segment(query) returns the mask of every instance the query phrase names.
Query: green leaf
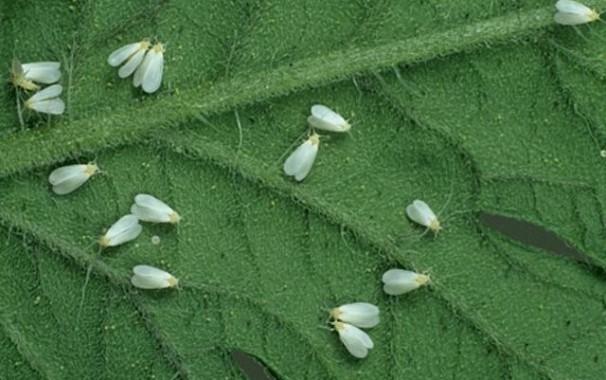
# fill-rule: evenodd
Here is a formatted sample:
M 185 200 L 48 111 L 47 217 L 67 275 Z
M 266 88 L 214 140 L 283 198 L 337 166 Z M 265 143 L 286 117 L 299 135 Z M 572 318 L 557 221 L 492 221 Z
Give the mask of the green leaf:
M 1 372 L 8 378 L 202 378 L 244 378 L 230 353 L 241 350 L 259 359 L 279 379 L 345 379 L 422 378 L 601 379 L 606 369 L 604 315 L 604 228 L 603 115 L 603 66 L 597 58 L 605 30 L 601 24 L 572 28 L 552 27 L 553 3 L 544 1 L 355 2 L 141 1 L 132 2 L 53 0 L 0 6 L 4 62 L 17 55 L 22 61 L 57 59 L 63 61 L 67 115 L 51 120 L 28 114 L 26 130 L 17 127 L 14 90 L 7 87 L 0 95 L 0 189 L 0 323 Z M 167 43 L 165 78 L 158 95 L 143 95 L 104 62 L 111 50 L 149 35 Z M 319 102 L 337 110 L 354 125 L 349 136 L 323 135 L 314 169 L 302 184 L 282 176 L 283 158 L 304 137 L 309 106 Z M 128 211 L 135 193 L 152 193 L 178 210 L 184 220 L 177 226 L 145 224 L 143 234 L 134 242 L 98 253 L 95 242 L 103 230 Z M 365 360 L 352 359 L 327 324 L 328 308 L 354 301 L 372 302 L 381 308 L 382 322 L 368 332 L 376 345 Z M 507 239 L 478 221 L 482 211 L 531 222 L 557 234 L 588 258 L 583 264 Z M 93 160 L 104 170 L 71 195 L 57 197 L 49 189 L 46 176 L 58 164 Z M 382 293 L 381 274 L 393 266 L 431 273 L 433 285 L 397 298 Z M 141 291 L 129 286 L 131 267 L 144 263 L 168 270 L 180 279 L 181 290 Z M 419 197 L 439 212 L 445 231 L 432 237 L 406 219 L 404 206 Z M 151 244 L 151 236 L 160 236 L 160 245 Z

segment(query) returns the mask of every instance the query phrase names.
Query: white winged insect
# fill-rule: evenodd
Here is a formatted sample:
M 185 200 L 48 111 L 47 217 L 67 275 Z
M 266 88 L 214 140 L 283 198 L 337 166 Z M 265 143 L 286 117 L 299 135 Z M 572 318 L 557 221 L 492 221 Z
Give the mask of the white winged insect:
M 133 267 L 133 275 L 131 278 L 131 283 L 136 287 L 142 289 L 157 289 L 172 288 L 178 286 L 179 281 L 171 274 L 165 271 L 149 265 L 138 265 Z
M 390 295 L 400 295 L 411 291 L 417 289 L 422 286 L 429 284 L 431 280 L 429 276 L 411 271 L 400 269 L 390 269 L 383 274 L 382 281 L 384 284 L 383 288 L 384 292 Z
M 316 158 L 318 152 L 320 139 L 318 134 L 313 133 L 307 140 L 293 151 L 284 163 L 283 168 L 284 171 L 287 176 L 293 176 L 298 181 L 302 181 L 310 172 Z
M 140 66 L 144 59 L 146 53 L 151 45 L 148 39 L 141 40 L 142 41 L 125 45 L 111 53 L 107 60 L 108 64 L 114 67 L 121 66 L 118 72 L 120 78 L 125 78 L 131 75 Z
M 332 319 L 348 323 L 361 328 L 371 328 L 376 326 L 380 321 L 379 312 L 380 314 L 379 308 L 373 304 L 362 302 L 345 304 L 330 310 L 330 316 Z
M 52 185 L 53 192 L 59 195 L 63 195 L 68 194 L 79 188 L 81 186 L 91 177 L 99 171 L 98 167 L 95 163 L 90 163 L 85 165 L 83 164 L 68 165 L 56 169 L 51 172 L 48 178 L 49 183 Z
M 133 79 L 133 84 L 136 88 L 140 86 L 147 93 L 152 93 L 158 90 L 162 81 L 164 62 L 164 55 L 165 49 L 163 43 L 156 43 L 147 53 L 144 59 L 135 72 Z
M 11 80 L 14 85 L 29 91 L 35 91 L 41 88 L 38 84 L 49 84 L 56 83 L 61 77 L 60 62 L 50 61 L 26 63 L 22 64 L 19 60 L 15 58 L 12 63 L 11 74 Z
M 142 221 L 158 223 L 168 223 L 177 224 L 181 219 L 180 215 L 170 207 L 160 200 L 148 194 L 139 194 L 135 196 L 135 202 L 131 207 L 131 213 L 136 216 Z
M 136 239 L 142 231 L 142 227 L 139 223 L 139 219 L 135 215 L 129 214 L 122 217 L 111 226 L 103 236 L 99 240 L 99 245 L 103 248 L 116 246 Z
M 351 355 L 357 358 L 364 358 L 368 355 L 368 350 L 373 348 L 374 345 L 370 337 L 363 331 L 359 328 L 371 328 L 376 326 L 380 322 L 379 313 L 379 308 L 373 304 L 362 302 L 345 304 L 335 308 L 331 309 L 329 313 L 332 320 L 331 324 L 335 327 L 341 341 L 345 346 Z
M 42 90 L 37 92 L 27 100 L 24 102 L 25 107 L 40 113 L 45 113 L 55 115 L 63 114 L 65 108 L 65 104 L 61 98 L 59 98 L 63 89 L 61 85 L 56 84 L 45 88 Z
M 556 4 L 557 12 L 554 17 L 555 22 L 562 25 L 578 25 L 592 22 L 600 19 L 600 14 L 596 11 L 576 1 L 570 0 L 559 0 Z
M 437 217 L 431 208 L 424 201 L 420 200 L 415 200 L 407 206 L 406 211 L 408 218 L 417 223 L 427 228 L 437 234 L 442 228 L 439 221 Z
M 364 358 L 368 355 L 368 351 L 374 347 L 374 344 L 369 336 L 362 330 L 350 324 L 337 321 L 332 323 L 338 333 L 341 341 L 352 356 L 360 359 Z
M 347 132 L 350 130 L 351 126 L 342 116 L 326 106 L 318 104 L 311 106 L 311 114 L 307 119 L 310 126 L 316 129 L 334 132 Z
M 443 228 L 443 223 L 455 215 L 462 214 L 468 214 L 470 210 L 461 209 L 453 212 L 449 212 L 447 216 L 442 217 L 445 210 L 447 209 L 455 194 L 455 187 L 456 183 L 454 179 L 456 170 L 456 161 L 451 159 L 450 164 L 451 166 L 447 177 L 451 178 L 450 183 L 450 189 L 445 201 L 442 205 L 438 212 L 434 212 L 432 208 L 425 201 L 417 199 L 413 200 L 405 209 L 406 217 L 415 223 L 420 225 L 426 228 L 421 236 L 431 230 L 436 236 Z M 459 202 L 464 203 L 463 199 Z

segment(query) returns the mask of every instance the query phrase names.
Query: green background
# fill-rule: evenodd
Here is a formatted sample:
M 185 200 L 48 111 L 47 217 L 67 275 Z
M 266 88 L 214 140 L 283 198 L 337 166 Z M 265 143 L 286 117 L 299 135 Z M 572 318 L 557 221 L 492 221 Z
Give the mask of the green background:
M 201 1 L 32 0 L 0 3 L 0 59 L 8 70 L 13 56 L 23 61 L 61 60 L 66 114 L 53 119 L 26 113 L 26 129 L 18 126 L 14 90 L 6 84 L 0 96 L 0 379 L 238 379 L 244 377 L 230 354 L 237 349 L 256 357 L 280 379 L 602 379 L 606 370 L 604 191 L 605 101 L 606 29 L 601 22 L 575 28 L 553 25 L 553 0 Z M 282 176 L 282 160 L 304 135 L 310 105 L 322 102 L 340 113 L 353 124 L 350 135 L 323 135 L 314 169 L 303 184 Z M 103 230 L 128 211 L 135 193 L 148 192 L 169 203 L 184 217 L 179 226 L 147 225 L 137 241 L 96 254 L 95 241 Z M 105 62 L 116 48 L 148 36 L 166 44 L 164 84 L 154 96 L 143 94 Z M 326 325 L 327 308 L 354 301 L 373 302 L 381 308 L 382 323 L 368 332 L 376 344 L 366 360 L 353 359 Z M 559 257 L 496 232 L 480 221 L 485 212 L 539 225 L 578 251 L 581 258 Z M 47 183 L 48 172 L 60 165 L 94 160 L 104 172 L 69 196 L 54 196 Z M 433 285 L 400 297 L 389 297 L 381 291 L 381 274 L 392 266 L 429 272 Z M 167 269 L 181 280 L 182 290 L 143 292 L 129 286 L 131 266 L 144 263 Z M 435 238 L 405 219 L 404 206 L 419 197 L 439 213 L 445 229 Z M 89 264 L 93 269 L 81 309 L 81 292 Z M 157 247 L 149 241 L 154 234 L 162 239 Z M 591 2 L 598 9 L 606 8 L 606 1 Z

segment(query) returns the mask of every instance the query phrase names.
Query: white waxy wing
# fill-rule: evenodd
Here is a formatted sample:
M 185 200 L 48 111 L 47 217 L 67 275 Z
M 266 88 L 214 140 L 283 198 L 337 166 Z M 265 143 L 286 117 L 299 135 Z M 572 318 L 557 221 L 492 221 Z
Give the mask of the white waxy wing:
M 58 115 L 63 114 L 65 110 L 65 104 L 63 100 L 59 98 L 51 99 L 28 103 L 29 108 L 41 113 L 45 113 L 49 114 Z
M 383 288 L 386 293 L 392 295 L 400 295 L 411 291 L 417 289 L 420 285 L 417 281 L 418 274 L 414 272 L 400 269 L 392 269 L 387 271 L 383 274 L 382 279 L 384 286 Z
M 555 22 L 562 25 L 579 25 L 587 23 L 593 21 L 589 17 L 583 14 L 559 12 L 555 14 L 554 19 Z
M 311 116 L 308 117 L 308 122 L 313 128 L 334 132 L 347 132 L 351 127 L 343 117 L 329 108 L 323 105 L 315 105 L 311 107 Z
M 90 177 L 87 171 L 87 165 L 68 165 L 54 170 L 49 176 L 49 182 L 53 187 L 54 192 L 59 195 L 64 195 L 72 192 L 78 188 L 87 181 Z
M 161 84 L 162 80 L 163 73 L 164 59 L 162 50 L 158 50 L 154 47 L 148 54 L 150 56 L 148 65 L 145 68 L 142 79 L 142 89 L 147 93 L 152 93 L 158 90 Z
M 158 278 L 164 280 L 168 280 L 173 276 L 165 271 L 155 267 L 147 265 L 138 265 L 133 268 L 133 273 L 139 276 L 148 277 L 153 277 Z
M 140 49 L 141 49 L 141 42 L 135 42 L 137 43 L 132 43 L 124 46 L 118 49 L 111 53 L 107 60 L 108 64 L 114 67 L 118 66 L 128 59 L 132 55 Z
M 45 84 L 49 84 L 57 82 L 61 78 L 60 66 L 60 62 L 36 62 L 30 63 L 22 64 L 23 73 L 26 79 L 36 82 Z
M 131 279 L 131 283 L 138 288 L 147 289 L 160 289 L 170 287 L 176 285 L 176 280 L 170 273 L 154 267 L 146 265 L 138 265 L 133 268 L 134 275 Z
M 55 185 L 68 179 L 76 175 L 85 174 L 87 165 L 81 164 L 75 164 L 73 165 L 69 165 L 58 168 L 52 171 L 48 178 L 50 185 Z
M 138 87 L 142 84 L 143 78 L 151 59 L 150 51 L 147 51 L 143 60 L 143 61 L 138 67 L 133 77 L 133 83 L 134 87 Z
M 417 223 L 424 226 L 429 227 L 432 221 L 436 219 L 435 215 L 429 206 L 424 202 L 420 200 L 414 200 L 412 204 L 408 205 L 406 209 L 407 216 L 412 220 Z
M 104 236 L 103 240 L 106 246 L 116 246 L 135 239 L 137 238 L 142 231 L 142 226 L 140 225 L 136 216 L 130 214 L 122 217 L 110 227 Z
M 556 8 L 559 12 L 568 13 L 584 14 L 587 15 L 591 14 L 592 12 L 590 8 L 578 2 L 570 0 L 560 0 L 556 2 Z
M 168 287 L 168 282 L 164 280 L 159 280 L 155 278 L 146 277 L 142 277 L 134 274 L 131 278 L 131 282 L 135 287 L 143 289 L 159 289 Z
M 62 86 L 57 84 L 44 88 L 43 90 L 36 92 L 33 96 L 28 99 L 28 102 L 37 102 L 57 97 L 62 93 Z
M 118 74 L 120 78 L 125 78 L 131 75 L 139 66 L 143 60 L 145 55 L 145 49 L 139 49 L 136 53 L 132 55 L 124 65 L 119 68 Z
M 374 344 L 368 335 L 363 331 L 354 326 L 342 322 L 337 328 L 340 339 L 352 356 L 359 358 L 365 358 L 368 354 L 368 349 L 373 348 Z
M 136 216 L 141 220 L 149 222 L 162 223 L 178 223 L 181 217 L 170 207 L 160 200 L 148 194 L 138 194 L 135 198 L 135 203 L 131 207 L 131 213 Z
M 289 176 L 293 176 L 298 181 L 302 181 L 309 173 L 317 155 L 319 144 L 315 143 L 312 138 L 310 138 L 298 147 L 286 160 L 283 167 L 285 174 Z
M 379 308 L 372 304 L 361 302 L 356 303 L 346 304 L 337 308 L 338 319 L 344 322 L 346 322 L 361 328 L 371 328 L 376 326 L 380 322 L 379 313 Z

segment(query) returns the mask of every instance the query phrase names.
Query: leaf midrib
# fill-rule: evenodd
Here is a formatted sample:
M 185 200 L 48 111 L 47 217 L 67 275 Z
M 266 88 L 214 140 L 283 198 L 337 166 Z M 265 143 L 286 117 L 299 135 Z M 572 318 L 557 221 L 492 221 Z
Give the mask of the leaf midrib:
M 0 177 L 21 172 L 60 161 L 71 156 L 94 152 L 102 148 L 122 145 L 136 141 L 161 129 L 176 125 L 200 115 L 215 114 L 306 88 L 321 86 L 341 80 L 359 72 L 370 72 L 397 65 L 409 65 L 427 61 L 437 58 L 525 35 L 552 24 L 553 11 L 551 6 L 520 13 L 514 13 L 451 29 L 447 31 L 398 41 L 371 48 L 351 48 L 321 57 L 309 58 L 265 72 L 254 73 L 249 76 L 242 74 L 229 80 L 219 82 L 208 88 L 197 87 L 181 91 L 171 96 L 147 99 L 140 105 L 121 108 L 111 114 L 89 119 L 80 119 L 71 123 L 58 123 L 55 127 L 10 134 L 0 142 Z

